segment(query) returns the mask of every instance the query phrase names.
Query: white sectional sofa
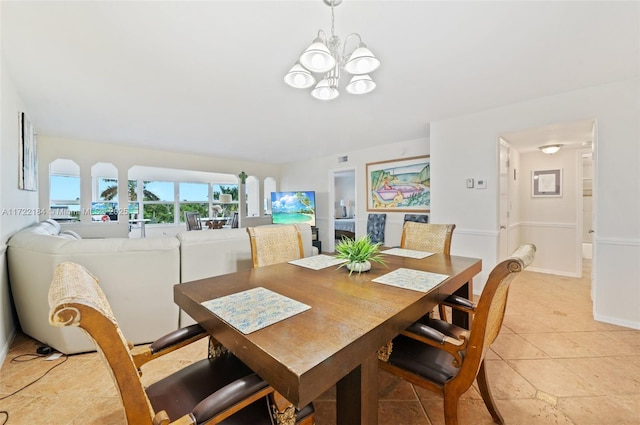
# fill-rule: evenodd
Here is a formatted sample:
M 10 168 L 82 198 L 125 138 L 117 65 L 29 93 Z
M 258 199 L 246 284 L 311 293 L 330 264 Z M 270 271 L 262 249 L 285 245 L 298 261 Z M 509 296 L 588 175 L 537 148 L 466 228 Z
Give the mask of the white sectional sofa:
M 179 310 L 173 302 L 173 286 L 180 278 L 179 241 L 172 237 L 137 239 L 120 238 L 78 239 L 71 232 L 61 233 L 59 225 L 54 221 L 45 221 L 22 230 L 9 238 L 7 252 L 9 279 L 13 298 L 21 327 L 24 333 L 66 354 L 95 351 L 94 345 L 80 329 L 71 327 L 61 328 L 51 326 L 48 321 L 48 290 L 56 265 L 66 261 L 76 262 L 86 267 L 97 276 L 126 337 L 135 344 L 150 342 L 177 327 Z
M 48 289 L 56 266 L 66 260 L 81 264 L 97 276 L 125 336 L 135 344 L 151 342 L 166 333 L 193 322 L 187 315 L 180 316 L 178 308 L 173 301 L 173 284 L 250 269 L 252 265 L 249 238 L 245 228 L 181 232 L 175 237 L 164 237 L 137 239 L 119 238 L 85 239 L 70 231 L 62 231 L 58 222 L 47 220 L 17 232 L 7 242 L 7 254 L 10 285 L 20 324 L 24 333 L 66 354 L 94 351 L 94 346 L 78 328 L 60 328 L 51 326 L 48 321 Z M 310 225 L 299 225 L 303 239 L 305 256 L 317 254 L 317 249 L 312 246 Z

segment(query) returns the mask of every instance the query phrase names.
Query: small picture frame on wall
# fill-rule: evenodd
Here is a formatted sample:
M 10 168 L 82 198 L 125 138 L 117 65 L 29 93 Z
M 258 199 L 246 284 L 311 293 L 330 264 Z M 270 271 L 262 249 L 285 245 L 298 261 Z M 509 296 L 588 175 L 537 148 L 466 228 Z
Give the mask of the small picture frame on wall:
M 562 169 L 554 169 L 550 170 L 532 170 L 532 197 L 562 197 Z
M 22 111 L 19 115 L 19 166 L 18 187 L 20 190 L 37 191 L 37 156 L 36 137 L 34 129 L 31 122 L 28 118 Z

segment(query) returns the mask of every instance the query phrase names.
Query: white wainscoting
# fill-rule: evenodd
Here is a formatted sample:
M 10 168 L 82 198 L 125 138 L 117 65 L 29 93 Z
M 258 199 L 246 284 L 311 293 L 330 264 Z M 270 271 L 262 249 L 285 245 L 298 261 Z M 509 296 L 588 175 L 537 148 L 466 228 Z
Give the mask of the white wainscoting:
M 640 330 L 640 310 L 638 306 L 640 302 L 640 240 L 636 239 L 614 238 L 602 238 L 594 237 L 594 257 L 598 263 L 594 263 L 594 279 L 593 283 L 594 305 L 594 318 L 599 321 Z
M 536 258 L 528 270 L 544 273 L 573 277 L 580 277 L 582 272 L 578 268 L 578 260 L 582 254 L 582 247 L 578 246 L 576 233 L 577 229 L 576 223 L 529 222 L 520 222 L 519 228 L 520 243 L 532 243 L 536 245 Z

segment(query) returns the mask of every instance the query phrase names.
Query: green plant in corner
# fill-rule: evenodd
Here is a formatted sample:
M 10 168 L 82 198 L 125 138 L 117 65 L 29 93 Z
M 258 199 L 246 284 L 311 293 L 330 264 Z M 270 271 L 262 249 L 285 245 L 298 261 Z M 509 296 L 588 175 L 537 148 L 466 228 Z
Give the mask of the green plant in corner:
M 359 239 L 352 239 L 345 237 L 335 246 L 336 258 L 348 260 L 337 268 L 345 266 L 350 270 L 350 275 L 354 270 L 359 273 L 370 269 L 371 262 L 375 262 L 386 266 L 386 264 L 379 250 L 381 244 L 372 242 L 368 234 Z

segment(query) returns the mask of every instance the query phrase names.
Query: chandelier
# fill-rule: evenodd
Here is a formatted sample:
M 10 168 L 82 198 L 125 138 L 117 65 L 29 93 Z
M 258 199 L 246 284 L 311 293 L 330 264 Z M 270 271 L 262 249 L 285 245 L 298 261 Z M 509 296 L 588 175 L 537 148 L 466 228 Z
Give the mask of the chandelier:
M 321 29 L 312 44 L 303 51 L 296 63 L 284 77 L 284 81 L 289 85 L 295 88 L 308 88 L 315 85 L 310 95 L 321 100 L 332 100 L 340 95 L 338 87 L 342 73 L 345 72 L 352 75 L 350 82 L 345 87 L 346 91 L 352 94 L 363 94 L 368 93 L 375 89 L 376 84 L 368 74 L 374 71 L 380 66 L 380 62 L 367 47 L 363 42 L 359 34 L 353 33 L 346 38 L 341 48 L 341 40 L 334 32 L 334 7 L 340 4 L 342 0 L 324 0 L 325 3 L 331 7 L 331 34 L 329 38 Z M 347 54 L 347 44 L 352 38 L 357 38 L 358 46 Z M 318 74 L 322 77 L 316 85 L 316 78 L 313 74 Z

